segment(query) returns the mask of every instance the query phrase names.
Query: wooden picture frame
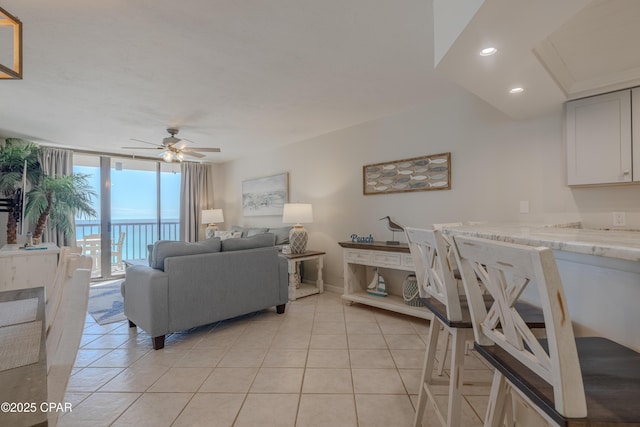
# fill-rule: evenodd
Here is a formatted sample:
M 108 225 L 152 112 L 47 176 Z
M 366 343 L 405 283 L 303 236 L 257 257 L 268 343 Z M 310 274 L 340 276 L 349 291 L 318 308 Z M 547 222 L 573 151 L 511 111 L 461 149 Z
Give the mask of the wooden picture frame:
M 451 189 L 451 152 L 442 153 L 387 162 L 367 165 L 363 165 L 363 194 L 366 195 L 438 190 L 446 190 Z
M 244 216 L 275 216 L 283 214 L 284 203 L 288 203 L 289 191 L 289 181 L 288 172 L 254 179 L 246 180 L 242 182 L 242 203 Z

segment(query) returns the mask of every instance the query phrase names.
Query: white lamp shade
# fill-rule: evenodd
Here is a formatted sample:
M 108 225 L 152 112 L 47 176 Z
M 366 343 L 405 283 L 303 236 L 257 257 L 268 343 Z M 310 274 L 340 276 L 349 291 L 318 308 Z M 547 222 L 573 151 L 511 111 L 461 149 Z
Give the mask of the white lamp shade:
M 208 210 L 202 210 L 201 221 L 202 224 L 213 224 L 220 223 L 224 222 L 223 209 L 210 209 Z
M 292 203 L 284 205 L 283 216 L 283 223 L 292 223 L 296 224 L 307 223 L 312 223 L 313 221 L 312 204 Z

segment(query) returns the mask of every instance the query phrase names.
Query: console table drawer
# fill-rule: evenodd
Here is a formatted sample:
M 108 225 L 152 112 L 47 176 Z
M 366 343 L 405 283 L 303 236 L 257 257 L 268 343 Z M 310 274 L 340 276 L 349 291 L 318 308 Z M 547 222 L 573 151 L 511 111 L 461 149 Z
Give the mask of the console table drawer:
M 403 254 L 402 257 L 402 265 L 409 268 L 414 269 L 415 267 L 413 258 L 411 254 Z
M 350 251 L 345 251 L 345 254 L 347 262 L 360 263 L 371 263 L 372 259 L 372 256 L 370 252 L 349 250 Z
M 374 263 L 377 265 L 381 265 L 393 267 L 400 267 L 402 264 L 402 253 L 379 252 L 374 253 Z

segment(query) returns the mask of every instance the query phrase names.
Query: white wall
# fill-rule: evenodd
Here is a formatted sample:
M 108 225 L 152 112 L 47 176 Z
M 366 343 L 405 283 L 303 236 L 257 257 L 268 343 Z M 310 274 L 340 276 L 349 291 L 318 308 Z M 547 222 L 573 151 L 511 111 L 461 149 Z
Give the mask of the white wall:
M 588 210 L 586 218 L 599 219 L 592 211 L 609 212 L 612 208 L 612 199 L 625 204 L 624 209 L 640 211 L 640 196 L 633 203 L 628 200 L 631 194 L 639 195 L 640 188 L 621 188 L 572 190 L 565 186 L 561 111 L 532 120 L 513 121 L 472 95 L 460 90 L 444 99 L 437 99 L 414 110 L 326 134 L 272 151 L 259 153 L 222 165 L 215 193 L 223 198 L 227 228 L 233 224 L 276 226 L 282 224 L 279 217 L 243 217 L 241 209 L 241 180 L 288 171 L 290 175 L 290 200 L 313 203 L 315 222 L 307 226 L 310 233 L 310 248 L 328 252 L 325 261 L 325 281 L 332 285 L 342 285 L 342 252 L 337 242 L 347 240 L 352 233 L 363 235 L 373 234 L 376 240 L 389 240 L 391 235 L 380 218 L 388 214 L 404 225 L 427 227 L 433 223 L 475 220 L 502 221 L 566 221 L 582 219 L 580 205 Z M 362 165 L 438 153 L 452 152 L 452 190 L 363 196 L 362 191 Z M 519 214 L 520 200 L 530 201 L 531 214 Z M 591 201 L 590 194 L 607 193 L 598 201 Z

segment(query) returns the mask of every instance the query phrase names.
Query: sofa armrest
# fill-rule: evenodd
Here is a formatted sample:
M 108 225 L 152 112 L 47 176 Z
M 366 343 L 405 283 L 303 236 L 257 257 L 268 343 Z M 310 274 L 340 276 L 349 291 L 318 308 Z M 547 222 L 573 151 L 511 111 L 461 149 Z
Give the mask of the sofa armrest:
M 125 280 L 122 287 L 124 300 L 124 312 L 128 319 L 153 337 L 164 335 L 169 332 L 168 297 L 168 285 L 169 275 L 163 271 L 142 265 L 127 267 Z

